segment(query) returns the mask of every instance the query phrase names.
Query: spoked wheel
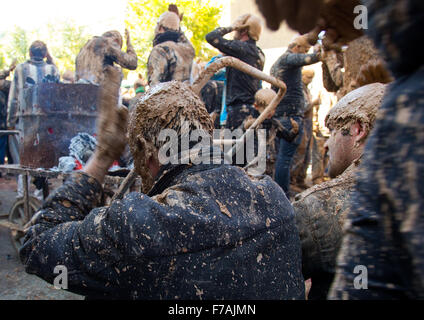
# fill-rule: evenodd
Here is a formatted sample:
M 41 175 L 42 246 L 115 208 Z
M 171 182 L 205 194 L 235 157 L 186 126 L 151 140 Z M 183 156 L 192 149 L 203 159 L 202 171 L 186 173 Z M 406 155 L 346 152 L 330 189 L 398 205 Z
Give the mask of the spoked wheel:
M 9 213 L 9 222 L 18 226 L 23 229 L 24 225 L 30 221 L 25 217 L 24 204 L 24 198 L 19 198 L 14 204 L 11 209 Z M 16 251 L 19 253 L 19 250 L 23 244 L 24 237 L 24 233 L 22 230 L 18 230 L 11 228 L 10 233 L 12 243 Z M 30 219 L 34 215 L 37 210 L 42 206 L 40 202 L 37 198 L 30 197 L 29 202 L 29 213 Z

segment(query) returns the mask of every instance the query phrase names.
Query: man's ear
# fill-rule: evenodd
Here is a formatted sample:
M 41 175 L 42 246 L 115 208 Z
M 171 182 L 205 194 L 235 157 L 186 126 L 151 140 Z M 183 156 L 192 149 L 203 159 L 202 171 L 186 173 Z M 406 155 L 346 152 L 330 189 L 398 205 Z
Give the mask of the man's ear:
M 366 138 L 368 134 L 368 131 L 365 125 L 360 121 L 356 121 L 356 122 L 353 126 L 354 133 L 355 139 L 355 145 L 359 145 L 359 144 L 363 143 Z

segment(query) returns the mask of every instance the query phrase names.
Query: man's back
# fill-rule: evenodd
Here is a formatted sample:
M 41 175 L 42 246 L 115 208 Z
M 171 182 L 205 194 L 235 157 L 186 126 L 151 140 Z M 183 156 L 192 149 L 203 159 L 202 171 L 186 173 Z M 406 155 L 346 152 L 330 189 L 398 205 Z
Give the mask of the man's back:
M 132 46 L 127 43 L 127 52 L 122 52 L 120 47 L 112 37 L 100 36 L 95 36 L 87 42 L 77 55 L 76 60 L 75 80 L 78 81 L 82 79 L 87 82 L 94 84 L 100 84 L 104 78 L 103 69 L 105 65 L 113 65 L 115 63 L 124 68 L 135 70 L 137 66 L 137 56 Z
M 318 61 L 318 58 L 313 54 L 308 54 L 294 53 L 288 49 L 283 55 L 279 57 L 270 70 L 271 75 L 285 82 L 287 86 L 287 92 L 278 106 L 275 115 L 277 116 L 281 116 L 285 114 L 290 115 L 303 115 L 303 111 L 304 100 L 302 80 L 302 67 L 314 63 Z M 272 88 L 276 91 L 277 91 L 277 88 Z
M 176 41 L 164 41 L 154 46 L 149 56 L 147 65 L 148 67 L 148 77 L 149 85 L 152 86 L 161 82 L 173 81 L 171 80 L 185 81 L 190 79 L 192 64 L 195 54 L 194 49 L 190 42 L 183 35 Z
M 75 292 L 97 298 L 164 299 L 304 299 L 304 282 L 301 273 L 301 256 L 299 239 L 291 206 L 281 189 L 268 177 L 252 181 L 240 168 L 227 165 L 199 165 L 195 166 L 178 166 L 166 168 L 148 196 L 140 193 L 132 193 L 108 207 L 95 209 L 83 221 L 75 221 L 76 217 L 81 217 L 80 208 L 90 209 L 95 203 L 94 198 L 100 187 L 94 180 L 82 175 L 64 187 L 47 203 L 36 224 L 30 231 L 20 254 L 28 272 L 34 273 L 48 281 L 53 281 L 53 270 L 56 265 L 64 264 L 68 268 L 69 288 Z M 56 220 L 67 222 L 52 228 L 48 221 L 53 209 Z M 61 197 L 64 193 L 69 201 L 64 203 Z M 46 257 L 42 262 L 40 256 Z
M 8 127 L 14 127 L 16 123 L 19 114 L 25 111 L 28 106 L 25 105 L 24 96 L 24 89 L 40 83 L 49 82 L 55 83 L 59 82 L 60 75 L 57 67 L 53 64 L 49 64 L 42 60 L 38 61 L 31 59 L 17 66 L 15 72 L 13 80 L 10 88 L 8 104 L 8 110 L 7 121 Z

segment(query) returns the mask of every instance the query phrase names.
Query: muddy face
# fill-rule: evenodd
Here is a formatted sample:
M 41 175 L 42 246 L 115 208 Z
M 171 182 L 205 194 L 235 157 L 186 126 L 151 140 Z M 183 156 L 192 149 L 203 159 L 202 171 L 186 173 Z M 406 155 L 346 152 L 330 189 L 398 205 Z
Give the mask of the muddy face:
M 331 130 L 330 136 L 325 145 L 328 150 L 329 159 L 328 166 L 328 173 L 331 178 L 335 178 L 346 170 L 350 165 L 355 158 L 353 154 L 354 148 L 354 137 L 351 132 L 351 129 L 347 130 L 348 129 L 339 129 L 335 130 Z
M 151 88 L 139 101 L 131 113 L 128 130 L 130 148 L 133 156 L 135 169 L 142 178 L 143 188 L 143 192 L 147 193 L 153 185 L 155 177 L 152 176 L 149 167 L 149 160 L 158 161 L 158 153 L 160 149 L 167 141 L 159 141 L 159 136 L 162 130 L 169 129 L 175 131 L 179 137 L 192 131 L 198 129 L 205 130 L 208 134 L 212 135 L 213 125 L 212 120 L 200 98 L 191 90 L 189 86 L 178 81 L 172 81 L 159 84 Z

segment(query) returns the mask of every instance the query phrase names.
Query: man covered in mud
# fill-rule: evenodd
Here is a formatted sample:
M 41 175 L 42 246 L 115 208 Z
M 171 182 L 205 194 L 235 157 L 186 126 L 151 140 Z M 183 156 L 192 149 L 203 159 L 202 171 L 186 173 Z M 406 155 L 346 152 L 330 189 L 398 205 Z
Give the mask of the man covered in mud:
M 323 83 L 327 91 L 331 92 L 335 92 L 339 100 L 351 91 L 364 85 L 376 82 L 383 83 L 389 83 L 393 80 L 382 59 L 378 51 L 371 40 L 365 35 L 348 43 L 348 48 L 344 51 L 337 51 L 334 49 L 328 49 L 324 44 L 323 65 L 322 63 L 323 75 Z
M 25 112 L 28 111 L 27 108 L 32 108 L 32 106 L 26 106 L 24 91 L 30 87 L 42 83 L 58 83 L 60 79 L 60 73 L 55 65 L 46 45 L 44 42 L 37 40 L 32 43 L 29 49 L 30 60 L 20 64 L 16 68 L 9 93 L 8 107 L 7 122 L 7 126 L 11 129 L 18 125 L 19 116 Z
M 98 143 L 95 153 L 81 173 L 76 173 L 51 195 L 37 214 L 32 226 L 27 232 L 20 256 L 28 272 L 37 275 L 50 282 L 54 282 L 54 269 L 58 264 L 68 268 L 68 290 L 93 298 L 148 299 L 304 299 L 304 280 L 301 274 L 300 245 L 292 207 L 282 191 L 269 177 L 251 178 L 240 168 L 229 165 L 219 149 L 211 147 L 212 121 L 199 97 L 184 83 L 176 81 L 153 87 L 140 100 L 131 113 L 128 136 L 136 171 L 141 175 L 144 193 L 133 192 L 107 206 L 102 206 L 102 183 L 109 167 L 120 155 L 126 144 L 127 108 L 117 108 L 119 81 L 119 75 L 115 69 L 108 67 L 105 71 L 106 78 L 100 93 L 98 131 Z M 202 142 L 201 152 L 195 152 L 199 136 Z
M 307 35 L 296 37 L 289 45 L 287 51 L 281 56 L 277 60 L 273 65 L 270 71 L 271 75 L 285 82 L 287 86 L 287 92 L 277 107 L 274 117 L 280 121 L 283 126 L 289 129 L 291 126 L 291 120 L 296 121 L 299 127 L 299 134 L 292 142 L 288 141 L 283 138 L 279 139 L 279 148 L 275 171 L 275 181 L 280 185 L 287 195 L 289 191 L 290 177 L 290 169 L 293 157 L 303 137 L 303 123 L 305 100 L 303 92 L 302 77 L 302 67 L 316 63 L 320 61 L 320 51 L 311 54 L 307 54 L 311 46 L 308 41 Z M 278 88 L 273 87 L 274 91 L 278 92 Z
M 75 82 L 88 83 L 99 85 L 103 79 L 103 69 L 105 65 L 111 65 L 120 69 L 120 67 L 131 70 L 135 70 L 137 67 L 137 55 L 131 43 L 129 32 L 126 28 L 125 32 L 126 48 L 127 46 L 126 52 L 122 52 L 123 40 L 121 34 L 117 31 L 113 30 L 106 32 L 101 36 L 95 36 L 85 44 L 78 54 L 76 60 Z
M 265 57 L 263 52 L 256 44 L 260 36 L 262 27 L 259 18 L 250 14 L 245 14 L 238 17 L 230 27 L 220 27 L 211 32 L 206 35 L 206 39 L 209 44 L 221 51 L 225 55 L 234 57 L 262 71 L 265 63 Z M 253 106 L 255 93 L 261 88 L 261 84 L 259 80 L 234 68 L 226 67 L 226 105 L 228 114 L 227 116 L 226 127 L 233 130 L 240 126 L 245 119 L 250 115 L 254 115 L 255 111 Z M 233 40 L 228 40 L 223 37 L 230 32 L 235 32 Z
M 362 4 L 367 8 L 368 18 L 368 27 L 366 31 L 387 63 L 388 68 L 394 78 L 380 108 L 380 114 L 365 149 L 361 172 L 357 179 L 351 202 L 352 208 L 347 217 L 346 234 L 342 243 L 335 280 L 328 296 L 333 299 L 397 299 L 404 298 L 415 299 L 424 297 L 424 247 L 422 242 L 424 231 L 424 189 L 421 184 L 424 179 L 424 165 L 422 158 L 424 139 L 424 91 L 422 59 L 419 45 L 422 40 L 424 2 L 420 0 L 363 0 Z M 361 3 L 357 0 L 340 0 L 338 1 L 315 1 L 321 8 L 315 11 L 297 11 L 293 18 L 292 25 L 297 28 L 304 20 L 306 12 L 313 15 L 313 19 L 308 17 L 306 31 L 314 25 L 321 15 L 323 22 L 317 28 L 327 30 L 332 27 L 338 34 L 338 41 L 350 41 L 363 32 L 353 27 L 353 22 L 356 17 L 353 8 Z M 265 9 L 264 5 L 275 5 L 282 0 L 257 0 L 262 6 L 262 10 L 270 16 L 270 25 L 275 28 L 287 15 L 287 8 L 271 12 Z M 366 283 L 354 282 L 359 273 L 354 273 L 356 266 L 362 266 L 362 274 L 367 271 Z M 286 0 L 300 8 L 307 7 L 308 1 Z M 368 290 L 357 290 L 366 286 Z
M 153 86 L 159 83 L 175 80 L 181 81 L 185 81 L 190 79 L 195 52 L 193 47 L 180 28 L 180 21 L 182 17 L 178 12 L 178 8 L 174 5 L 170 5 L 167 11 L 159 17 L 155 30 L 155 36 L 153 42 L 153 48 L 149 56 L 147 64 L 148 76 L 148 82 L 149 86 Z
M 302 244 L 302 269 L 305 279 L 312 278 L 312 286 L 308 299 L 325 299 L 335 274 L 336 259 L 343 235 L 342 227 L 350 207 L 350 199 L 354 186 L 356 173 L 363 153 L 366 140 L 372 130 L 376 117 L 378 108 L 381 104 L 385 90 L 385 85 L 378 83 L 374 83 L 360 88 L 353 91 L 340 100 L 327 114 L 325 122 L 331 133 L 330 137 L 326 144 L 329 155 L 329 162 L 328 166 L 329 174 L 332 180 L 316 185 L 297 195 L 293 204 L 298 228 Z
M 280 122 L 272 118 L 273 114 L 270 114 L 268 118 L 263 121 L 257 128 L 257 130 L 264 129 L 266 130 L 266 169 L 265 174 L 266 174 L 273 178 L 274 177 L 276 156 L 277 156 L 276 137 L 283 137 L 287 140 L 291 141 L 298 135 L 298 127 L 296 122 L 292 120 L 292 126 L 291 130 L 288 130 L 282 126 Z M 277 95 L 272 89 L 266 88 L 256 91 L 254 106 L 258 116 L 265 111 L 266 108 Z M 246 118 L 242 125 L 242 130 L 248 130 L 257 119 L 257 118 L 250 115 L 248 118 Z M 255 134 L 255 150 L 258 150 L 258 140 Z

